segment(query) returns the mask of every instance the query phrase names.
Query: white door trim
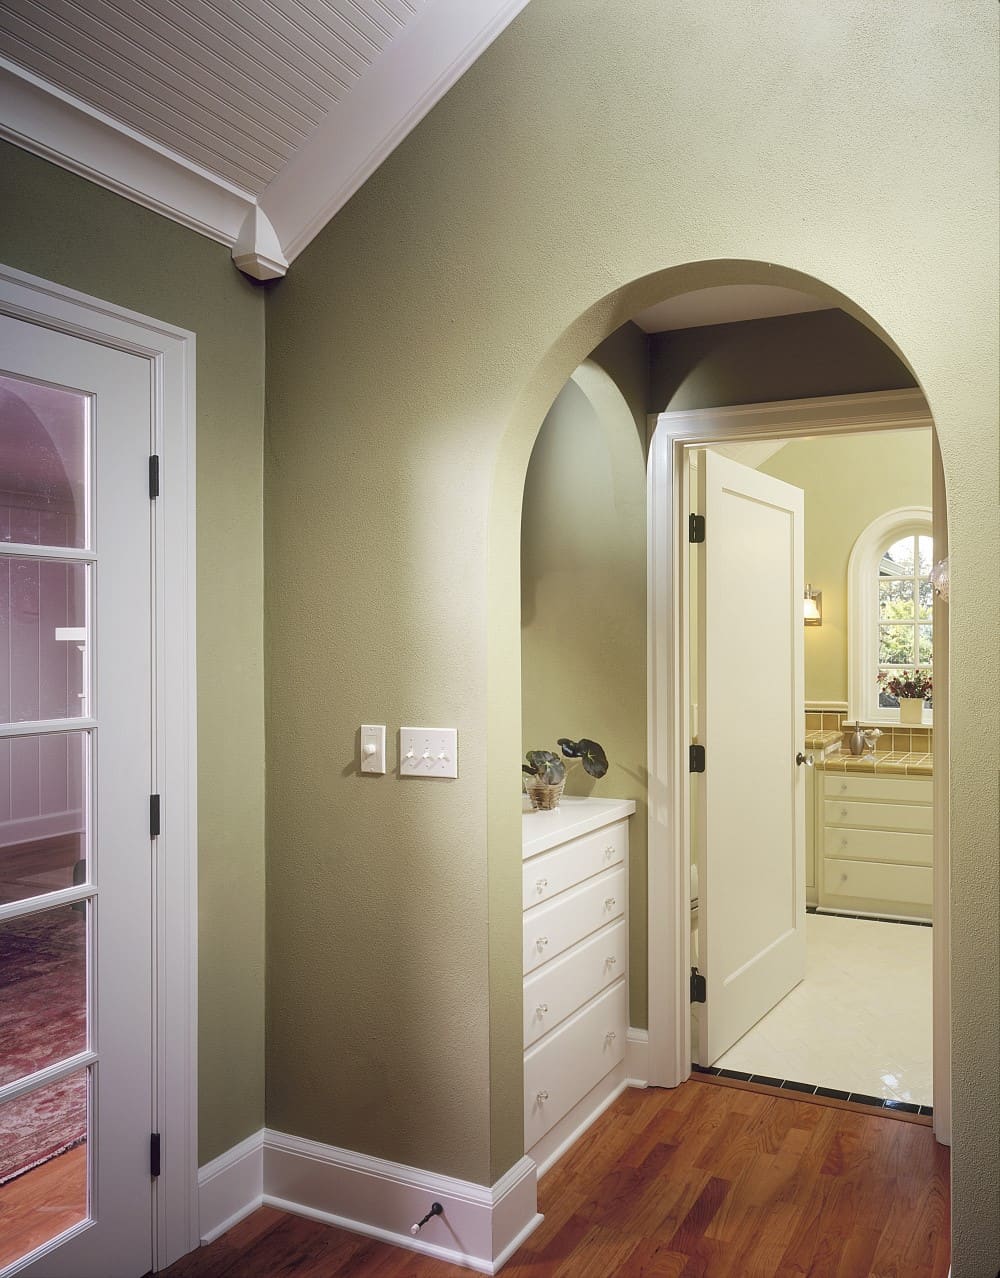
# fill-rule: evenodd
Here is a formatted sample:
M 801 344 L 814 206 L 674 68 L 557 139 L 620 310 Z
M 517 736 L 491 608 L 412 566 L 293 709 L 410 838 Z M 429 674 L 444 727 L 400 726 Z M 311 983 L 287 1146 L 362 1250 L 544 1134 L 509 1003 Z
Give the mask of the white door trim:
M 198 1245 L 197 1131 L 197 879 L 195 583 L 195 334 L 0 264 L 0 312 L 148 359 L 151 365 L 152 413 L 157 451 L 161 458 L 161 493 L 154 506 L 153 598 L 154 602 L 154 788 L 163 798 L 161 835 L 154 843 L 155 979 L 154 998 L 154 1121 L 163 1141 L 163 1168 L 154 1190 L 153 1241 L 155 1268 L 163 1268 Z
M 673 1088 L 690 1076 L 691 1050 L 689 998 L 690 913 L 688 745 L 690 741 L 686 596 L 688 481 L 685 452 L 696 445 L 933 426 L 933 420 L 921 391 L 912 389 L 661 413 L 650 417 L 651 438 L 647 479 L 647 574 L 648 798 L 649 1011 L 648 1084 Z M 950 909 L 935 910 L 934 951 L 934 1125 L 938 1141 L 950 1143 L 950 1010 L 949 987 Z M 947 824 L 935 818 L 935 901 L 948 902 L 950 861 Z M 947 753 L 939 748 L 940 721 L 935 731 L 935 796 L 947 794 Z M 935 449 L 935 495 L 943 493 L 938 455 Z

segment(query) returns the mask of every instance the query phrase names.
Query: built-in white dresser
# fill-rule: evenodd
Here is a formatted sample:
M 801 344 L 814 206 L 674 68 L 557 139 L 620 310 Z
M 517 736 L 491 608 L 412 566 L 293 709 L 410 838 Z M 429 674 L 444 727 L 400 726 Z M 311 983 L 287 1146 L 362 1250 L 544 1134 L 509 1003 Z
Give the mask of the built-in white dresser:
M 556 810 L 523 813 L 523 951 L 524 1115 L 525 1149 L 543 1173 L 624 1085 L 628 1005 L 627 869 L 628 861 L 628 822 L 636 807 L 632 800 L 564 797 Z

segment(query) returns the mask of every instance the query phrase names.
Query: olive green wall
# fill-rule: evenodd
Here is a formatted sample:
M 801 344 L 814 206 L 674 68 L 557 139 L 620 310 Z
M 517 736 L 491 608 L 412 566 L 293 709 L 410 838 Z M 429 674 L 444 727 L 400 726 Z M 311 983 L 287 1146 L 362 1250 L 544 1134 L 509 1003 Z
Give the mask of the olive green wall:
M 607 776 L 596 782 L 577 765 L 569 768 L 565 793 L 634 798 L 637 810 L 630 824 L 629 927 L 630 950 L 630 1024 L 641 1028 L 647 1024 L 646 759 L 646 496 L 645 451 L 648 360 L 646 335 L 627 324 L 579 369 L 554 402 L 536 441 L 525 481 L 521 531 L 522 748 L 556 749 L 559 736 L 592 737 L 604 744 L 610 764 Z M 631 404 L 621 394 L 632 386 Z
M 6 143 L 0 143 L 0 259 L 9 265 L 197 333 L 197 636 L 199 787 L 199 1058 L 200 1160 L 204 1163 L 261 1127 L 263 1120 L 263 779 L 262 466 L 264 293 L 233 269 L 228 249 Z
M 931 431 L 914 430 L 795 440 L 757 468 L 805 490 L 805 579 L 823 593 L 823 625 L 805 628 L 805 693 L 807 701 L 846 701 L 848 646 L 847 567 L 856 539 L 877 516 L 904 506 L 932 506 Z
M 651 335 L 651 411 L 682 410 L 912 387 L 913 375 L 877 335 L 839 308 L 793 315 L 693 328 Z
M 269 819 L 269 1123 L 480 1181 L 502 1173 L 520 1151 L 519 796 L 510 761 L 520 753 L 519 506 L 533 438 L 560 388 L 597 344 L 645 305 L 691 287 L 746 281 L 806 286 L 885 333 L 915 369 L 936 418 L 949 488 L 954 579 L 953 818 L 954 993 L 956 1278 L 973 1278 L 997 1259 L 997 1108 L 982 1095 L 998 1078 L 995 671 L 979 658 L 982 638 L 996 622 L 995 507 L 996 404 L 994 12 L 982 5 L 834 0 L 821 14 L 788 0 L 630 5 L 628 22 L 605 2 L 530 4 L 305 252 L 269 298 L 268 548 L 270 676 Z M 384 721 L 455 723 L 460 731 L 461 779 L 446 785 L 355 775 L 355 727 Z

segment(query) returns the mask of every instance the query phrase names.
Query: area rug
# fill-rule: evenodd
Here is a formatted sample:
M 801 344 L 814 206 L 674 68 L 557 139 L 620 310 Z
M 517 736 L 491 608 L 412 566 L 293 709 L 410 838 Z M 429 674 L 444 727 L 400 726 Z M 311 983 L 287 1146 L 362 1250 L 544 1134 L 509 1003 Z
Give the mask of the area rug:
M 85 1049 L 86 1043 L 86 915 L 68 905 L 8 922 L 0 928 L 0 1084 L 9 1084 Z M 83 1072 L 31 1092 L 0 1107 L 0 1185 L 85 1141 L 87 1129 L 87 1072 Z

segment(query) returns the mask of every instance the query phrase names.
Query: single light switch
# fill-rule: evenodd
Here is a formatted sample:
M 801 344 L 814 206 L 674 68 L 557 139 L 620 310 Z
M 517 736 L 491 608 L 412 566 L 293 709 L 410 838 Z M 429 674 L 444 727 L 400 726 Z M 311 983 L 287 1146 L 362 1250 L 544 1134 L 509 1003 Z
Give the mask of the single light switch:
M 384 725 L 361 725 L 360 733 L 361 755 L 361 771 L 365 773 L 384 774 L 386 770 L 385 757 L 385 734 L 386 730 Z
M 401 727 L 400 732 L 400 775 L 406 777 L 458 778 L 457 746 L 457 729 Z

